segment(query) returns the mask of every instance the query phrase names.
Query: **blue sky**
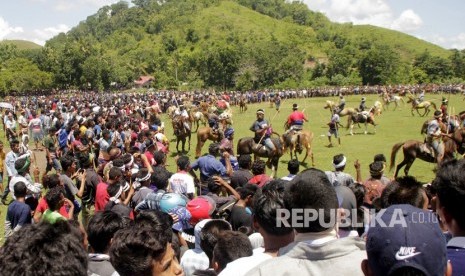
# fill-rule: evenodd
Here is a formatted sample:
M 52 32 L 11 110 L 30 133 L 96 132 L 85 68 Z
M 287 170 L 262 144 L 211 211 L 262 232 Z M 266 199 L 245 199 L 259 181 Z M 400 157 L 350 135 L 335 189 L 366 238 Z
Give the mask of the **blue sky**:
M 452 48 L 465 49 L 465 4 L 464 0 L 382 0 L 302 0 L 310 9 L 322 12 L 334 22 L 352 22 L 356 24 L 369 24 L 401 31 L 441 46 L 448 49 Z M 42 45 L 50 38 L 61 32 L 67 31 L 96 12 L 101 7 L 118 1 L 112 0 L 15 0 L 13 1 L 4 1 L 0 10 L 0 39 L 23 39 L 30 40 Z

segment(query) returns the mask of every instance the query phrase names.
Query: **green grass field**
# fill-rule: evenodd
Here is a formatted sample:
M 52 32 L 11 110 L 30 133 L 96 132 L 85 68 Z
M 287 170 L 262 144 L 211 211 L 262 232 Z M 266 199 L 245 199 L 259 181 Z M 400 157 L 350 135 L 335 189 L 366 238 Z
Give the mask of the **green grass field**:
M 259 108 L 265 109 L 267 120 L 274 118 L 271 122 L 276 132 L 280 133 L 284 131 L 284 122 L 291 111 L 292 103 L 298 103 L 301 111 L 302 109 L 310 120 L 304 127 L 314 133 L 313 148 L 316 168 L 323 170 L 332 170 L 332 157 L 337 154 L 342 153 L 348 157 L 347 172 L 355 176 L 355 170 L 352 163 L 357 159 L 361 162 L 363 180 L 369 177 L 368 165 L 372 162 L 374 154 L 383 153 L 389 161 L 392 147 L 397 142 L 412 139 L 423 140 L 420 130 L 422 123 L 433 116 L 433 110 L 427 117 L 421 117 L 416 114 L 412 117 L 410 105 L 404 104 L 394 112 L 391 105 L 389 110 L 383 112 L 380 117 L 376 117 L 377 127 L 375 134 L 372 125 L 368 126 L 368 135 L 363 135 L 364 128 L 354 127 L 354 136 L 349 136 L 347 129 L 340 129 L 341 145 L 329 148 L 326 134 L 328 130 L 327 124 L 330 119 L 330 111 L 323 109 L 326 100 L 338 101 L 336 97 L 330 98 L 293 99 L 282 101 L 281 110 L 275 117 L 276 112 L 274 107 L 270 107 L 269 103 L 253 104 L 248 106 L 248 111 L 240 113 L 238 107 L 233 107 L 234 113 L 233 117 L 235 132 L 235 143 L 241 137 L 253 135 L 249 128 L 256 118 L 255 111 Z M 417 159 L 409 172 L 423 182 L 430 182 L 434 177 L 434 165 Z M 465 103 L 460 95 L 456 96 L 452 95 L 449 100 L 451 111 L 456 114 L 465 109 Z M 291 159 L 287 152 L 280 160 L 277 176 L 281 177 L 287 175 L 287 162 Z M 173 153 L 168 158 L 168 168 L 171 172 L 176 170 L 174 159 L 176 142 L 172 140 L 170 148 Z M 6 213 L 6 206 L 0 204 L 0 215 L 2 219 L 0 225 L 0 244 L 3 243 L 4 223 L 3 223 Z M 355 107 L 359 105 L 362 96 L 346 96 L 346 107 Z M 195 148 L 197 140 L 196 133 L 192 134 L 191 149 L 188 155 L 193 162 Z M 163 114 L 162 118 L 167 126 L 166 133 L 170 139 L 172 134 L 171 124 L 167 116 Z M 426 100 L 433 100 L 439 108 L 442 95 L 426 95 Z M 371 105 L 380 98 L 370 94 L 367 98 L 367 106 Z M 5 144 L 5 151 L 9 149 L 2 130 L 0 138 Z M 396 164 L 402 160 L 403 155 L 400 150 L 396 159 Z M 43 156 L 43 152 L 37 152 L 39 167 Z M 203 147 L 202 154 L 207 153 L 209 142 Z M 345 127 L 347 123 L 347 117 L 342 117 L 341 122 Z M 393 172 L 385 171 L 389 177 L 393 177 Z M 307 165 L 311 165 L 310 159 Z

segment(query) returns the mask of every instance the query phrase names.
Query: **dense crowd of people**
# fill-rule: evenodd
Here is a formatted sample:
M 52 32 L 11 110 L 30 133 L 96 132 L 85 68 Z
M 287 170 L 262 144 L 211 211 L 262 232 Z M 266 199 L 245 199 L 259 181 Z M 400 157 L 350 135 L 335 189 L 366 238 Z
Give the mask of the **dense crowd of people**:
M 314 168 L 301 171 L 298 160 L 289 160 L 287 168 L 289 174 L 278 179 L 267 176 L 267 163 L 248 154 L 235 155 L 231 143 L 234 130 L 229 126 L 222 127 L 221 115 L 209 125 L 217 125 L 220 139 L 208 145 L 208 154 L 191 161 L 187 155 L 169 156 L 169 144 L 159 114 L 173 105 L 186 107 L 190 103 L 232 101 L 229 92 L 221 95 L 192 93 L 173 96 L 172 92 L 155 92 L 146 94 L 56 94 L 19 99 L 11 104 L 17 107 L 17 112 L 7 111 L 2 119 L 10 150 L 6 154 L 0 142 L 0 162 L 7 174 L 1 202 L 6 205 L 4 245 L 0 249 L 0 275 L 436 275 L 465 275 L 465 216 L 461 209 L 465 207 L 465 160 L 440 161 L 435 179 L 427 186 L 408 176 L 392 179 L 385 176 L 386 158 L 381 154 L 376 155 L 368 166 L 370 176 L 363 180 L 360 162 L 342 154 L 333 156 L 333 171 L 324 171 Z M 259 108 L 256 120 L 250 128 L 259 144 L 264 142 L 272 157 L 276 149 L 270 138 L 269 125 Z M 302 130 L 306 118 L 295 103 L 287 122 L 290 133 Z M 47 165 L 42 173 L 37 166 L 37 152 L 41 150 L 45 153 Z M 332 116 L 328 137 L 336 135 L 338 118 Z M 356 170 L 355 177 L 343 171 L 352 162 Z M 176 170 L 171 169 L 165 165 L 168 158 L 175 158 Z M 278 109 L 277 97 L 288 97 L 286 93 L 272 96 Z M 224 106 L 216 105 L 215 111 L 219 116 Z M 179 109 L 175 116 L 183 116 L 183 109 Z

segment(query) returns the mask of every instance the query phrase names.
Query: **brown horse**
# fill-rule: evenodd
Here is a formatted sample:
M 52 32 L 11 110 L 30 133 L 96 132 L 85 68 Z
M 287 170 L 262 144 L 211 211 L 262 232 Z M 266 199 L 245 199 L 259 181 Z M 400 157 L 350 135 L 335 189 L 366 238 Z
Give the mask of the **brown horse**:
M 395 177 L 397 177 L 398 173 L 401 168 L 405 166 L 404 171 L 405 175 L 408 175 L 409 170 L 416 158 L 420 158 L 422 160 L 431 163 L 436 163 L 436 159 L 432 153 L 432 149 L 428 150 L 429 146 L 422 142 L 414 140 L 409 140 L 407 141 L 398 143 L 394 145 L 392 149 L 391 154 L 390 170 L 392 170 L 395 164 L 395 158 L 398 151 L 401 147 L 403 149 L 404 157 L 403 161 L 397 165 L 395 173 Z M 444 148 L 444 156 L 443 160 L 448 160 L 453 159 L 456 151 L 463 155 L 465 152 L 465 129 L 458 129 L 449 136 L 443 136 Z
M 416 110 L 419 116 L 423 117 L 424 116 L 428 115 L 430 111 L 430 107 L 433 107 L 435 111 L 436 110 L 437 110 L 436 104 L 434 102 L 428 101 L 424 101 L 420 103 L 417 101 L 413 95 L 409 93 L 407 96 L 408 98 L 407 103 L 411 103 L 412 104 L 411 113 L 413 117 L 414 115 L 414 110 Z M 422 114 L 421 115 L 419 111 L 420 109 L 424 109 L 424 113 Z
M 261 157 L 268 158 L 267 164 L 271 167 L 272 171 L 272 177 L 274 178 L 276 174 L 278 167 L 278 163 L 280 158 L 283 154 L 283 144 L 280 138 L 272 138 L 272 141 L 277 149 L 276 155 L 272 156 L 270 151 L 264 146 L 260 144 L 255 143 L 254 138 L 250 137 L 243 137 L 238 140 L 237 147 L 237 155 L 248 154 L 254 154 L 255 157 Z
M 240 108 L 240 112 L 243 112 L 247 111 L 247 105 L 246 100 L 245 98 L 241 98 L 239 104 Z
M 342 111 L 338 112 L 339 116 L 341 117 L 349 115 L 352 115 L 358 112 L 353 108 L 349 107 L 346 108 L 345 107 Z M 331 113 L 331 115 L 333 114 L 333 110 L 337 108 L 338 108 L 336 103 L 332 101 L 328 100 L 327 100 L 325 105 L 324 108 L 325 109 L 329 109 Z
M 213 133 L 212 129 L 208 126 L 200 128 L 197 131 L 197 143 L 195 157 L 198 158 L 200 157 L 202 148 L 206 141 L 209 140 L 216 142 L 220 142 L 220 135 L 217 133 Z
M 173 118 L 172 122 L 174 133 L 176 137 L 176 149 L 179 153 L 178 145 L 179 147 L 179 142 L 182 142 L 182 153 L 186 152 L 185 147 L 186 139 L 188 139 L 188 151 L 190 151 L 191 139 L 191 133 L 192 125 L 189 119 L 184 122 L 188 124 L 189 130 L 184 126 L 184 123 L 181 116 L 176 116 L 178 117 Z
M 286 136 L 286 134 L 281 135 L 284 142 L 284 153 L 289 149 L 292 160 L 294 153 L 294 158 L 298 159 L 297 154 L 302 154 L 304 147 L 306 151 L 304 158 L 301 163 L 305 163 L 306 159 L 310 155 L 312 162 L 312 166 L 315 166 L 314 160 L 314 156 L 312 150 L 312 143 L 314 136 L 313 132 L 303 130 L 298 132 L 294 131 L 289 132 Z
M 367 134 L 367 125 L 371 123 L 374 127 L 374 131 L 376 134 L 376 124 L 373 118 L 372 108 L 370 111 L 365 113 L 361 112 L 354 114 L 348 117 L 348 121 L 347 126 L 346 128 L 350 130 L 350 135 L 353 135 L 353 127 L 355 123 L 364 123 L 365 127 L 364 135 L 365 134 Z

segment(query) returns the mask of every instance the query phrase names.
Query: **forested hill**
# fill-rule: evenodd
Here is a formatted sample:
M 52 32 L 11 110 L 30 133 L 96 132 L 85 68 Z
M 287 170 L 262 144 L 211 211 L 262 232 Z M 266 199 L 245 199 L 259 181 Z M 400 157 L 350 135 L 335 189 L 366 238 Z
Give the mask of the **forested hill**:
M 135 79 L 142 75 L 155 76 L 155 88 L 194 89 L 207 88 L 244 90 L 262 88 L 291 88 L 327 85 L 377 84 L 440 82 L 457 80 L 457 76 L 463 76 L 459 65 L 465 63 L 464 52 L 451 51 L 402 33 L 372 26 L 360 26 L 332 23 L 321 13 L 310 11 L 307 6 L 299 1 L 273 0 L 157 0 L 133 0 L 131 6 L 126 2 L 120 2 L 100 9 L 66 34 L 62 33 L 48 41 L 39 56 L 34 60 L 41 70 L 51 74 L 53 86 L 59 88 L 71 87 L 96 89 L 100 90 L 115 87 L 130 87 Z

